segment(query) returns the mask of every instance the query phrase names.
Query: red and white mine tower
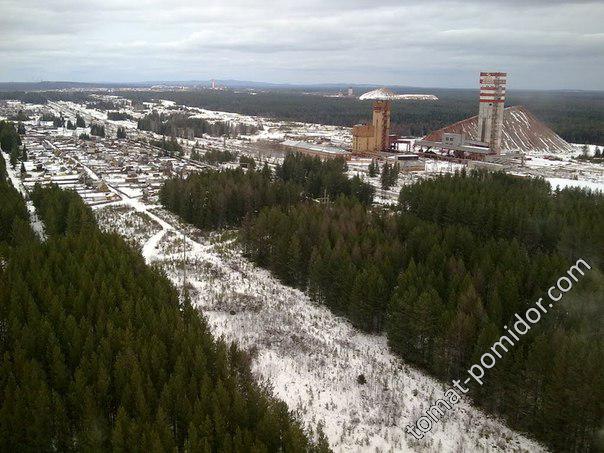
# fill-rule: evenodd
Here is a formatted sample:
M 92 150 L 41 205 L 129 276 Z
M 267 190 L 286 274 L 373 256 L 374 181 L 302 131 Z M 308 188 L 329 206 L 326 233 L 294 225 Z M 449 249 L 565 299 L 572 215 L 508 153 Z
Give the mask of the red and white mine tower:
M 478 121 L 478 130 L 479 140 L 488 144 L 492 153 L 499 154 L 501 150 L 501 143 L 505 97 L 507 73 L 497 72 L 480 72 L 480 95 Z

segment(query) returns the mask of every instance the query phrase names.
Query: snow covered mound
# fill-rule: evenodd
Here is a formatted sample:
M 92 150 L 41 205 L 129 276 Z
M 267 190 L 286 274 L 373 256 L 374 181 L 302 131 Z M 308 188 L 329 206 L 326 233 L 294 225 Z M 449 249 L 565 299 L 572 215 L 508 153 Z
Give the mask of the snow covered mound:
M 359 97 L 360 100 L 439 100 L 436 96 L 432 95 L 420 94 L 396 94 L 387 88 L 380 88 L 375 90 L 368 92 L 364 94 Z
M 502 144 L 502 150 L 507 151 L 518 150 L 526 152 L 534 151 L 539 152 L 570 153 L 575 151 L 573 147 L 548 127 L 540 121 L 523 106 L 513 106 L 505 108 L 504 113 Z M 469 139 L 478 140 L 478 117 L 474 116 L 433 132 L 426 136 L 424 140 L 429 141 L 440 142 L 444 133 L 464 133 Z

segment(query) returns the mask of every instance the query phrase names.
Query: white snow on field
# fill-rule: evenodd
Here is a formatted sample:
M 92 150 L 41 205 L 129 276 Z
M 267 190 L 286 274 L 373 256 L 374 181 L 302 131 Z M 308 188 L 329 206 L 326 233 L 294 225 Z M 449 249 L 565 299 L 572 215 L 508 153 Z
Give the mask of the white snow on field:
M 583 144 L 574 143 L 570 144 L 575 148 L 576 151 L 575 156 L 583 155 L 583 151 L 585 147 L 587 147 L 588 153 L 589 156 L 593 156 L 595 153 L 596 149 L 604 150 L 604 146 L 595 145 L 591 144 Z
M 426 171 L 430 173 L 435 173 L 439 174 L 446 173 L 454 173 L 463 170 L 466 166 L 463 164 L 447 161 L 443 161 L 432 159 L 426 159 Z
M 142 189 L 138 188 L 134 188 L 126 186 L 119 186 L 119 190 L 127 196 L 132 198 L 135 197 L 139 197 L 143 195 Z
M 567 187 L 580 188 L 585 189 L 596 190 L 604 192 L 604 181 L 599 181 L 577 180 L 561 178 L 545 178 L 550 182 L 552 189 L 557 189 L 555 188 L 563 189 Z
M 561 160 L 556 160 L 548 159 L 538 156 L 532 156 L 525 161 L 525 165 L 530 168 L 538 169 L 541 168 L 557 168 L 568 164 L 570 157 L 564 157 L 556 156 Z
M 138 201 L 124 200 L 158 224 L 150 235 L 133 234 L 124 217 L 126 206 L 99 209 L 95 211 L 102 227 L 120 232 L 123 236 L 137 238 L 147 261 L 159 265 L 179 287 L 182 281 L 182 236 L 186 235 L 186 273 L 192 301 L 204 314 L 214 334 L 251 352 L 253 372 L 258 379 L 268 383 L 276 396 L 284 401 L 308 427 L 316 428 L 318 422 L 323 421 L 331 446 L 336 452 L 395 451 L 447 452 L 478 451 L 544 451 L 543 447 L 506 427 L 465 403 L 461 403 L 444 419 L 435 425 L 431 433 L 419 442 L 405 432 L 405 427 L 414 421 L 436 399 L 441 397 L 446 389 L 442 384 L 411 367 L 390 353 L 384 337 L 361 333 L 325 308 L 314 304 L 304 293 L 283 285 L 267 272 L 244 259 L 232 242 L 219 240 L 218 236 L 202 236 L 198 230 L 181 224 L 171 215 L 160 209 L 149 211 L 148 207 Z M 368 382 L 363 386 L 356 382 L 361 373 Z
M 126 239 L 133 241 L 135 244 L 140 246 L 152 243 L 151 238 L 158 233 L 163 233 L 164 230 L 145 213 L 137 211 L 128 206 L 121 204 L 113 204 L 110 208 L 102 207 L 95 209 L 95 214 L 98 222 L 103 225 L 110 224 L 117 217 L 119 217 L 119 223 L 122 229 L 128 232 Z M 146 256 L 143 251 L 143 256 Z

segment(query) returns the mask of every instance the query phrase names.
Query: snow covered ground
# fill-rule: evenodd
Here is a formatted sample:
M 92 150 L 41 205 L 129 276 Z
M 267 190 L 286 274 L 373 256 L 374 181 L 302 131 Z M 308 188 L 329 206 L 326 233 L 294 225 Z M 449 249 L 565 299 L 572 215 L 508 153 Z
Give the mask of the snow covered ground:
M 6 165 L 6 171 L 11 182 L 14 188 L 21 193 L 26 202 L 27 209 L 30 217 L 30 223 L 33 230 L 42 242 L 46 240 L 46 236 L 43 223 L 38 216 L 35 207 L 23 185 L 22 180 L 17 175 L 17 171 L 10 164 L 10 156 L 6 153 L 2 151 L 1 153 Z
M 348 171 L 347 173 L 350 178 L 357 176 L 374 187 L 375 191 L 374 198 L 374 203 L 384 205 L 389 205 L 396 204 L 402 187 L 417 183 L 422 180 L 436 177 L 445 174 L 450 174 L 462 170 L 465 166 L 462 164 L 432 159 L 425 159 L 425 171 L 409 171 L 401 170 L 395 185 L 387 190 L 382 189 L 380 174 L 374 177 L 369 176 L 368 169 L 371 159 L 365 158 L 358 158 L 348 162 Z
M 576 161 L 567 155 L 557 155 L 555 160 L 549 159 L 539 155 L 533 155 L 530 160 L 526 160 L 526 168 L 522 169 L 515 169 L 514 173 L 524 176 L 541 176 L 548 180 L 554 190 L 557 186 L 561 189 L 567 187 L 576 187 L 604 191 L 604 166 L 597 163 Z
M 182 285 L 183 237 L 186 237 L 186 275 L 192 301 L 203 313 L 215 334 L 251 352 L 253 372 L 260 381 L 267 382 L 276 396 L 284 401 L 307 426 L 315 428 L 321 420 L 331 445 L 336 452 L 379 451 L 463 452 L 486 451 L 544 451 L 543 447 L 508 428 L 465 403 L 460 403 L 455 410 L 438 423 L 427 437 L 420 441 L 405 433 L 405 427 L 412 422 L 445 391 L 445 386 L 408 365 L 390 353 L 384 337 L 361 333 L 325 308 L 314 304 L 305 294 L 282 284 L 268 273 L 243 258 L 233 241 L 216 235 L 204 236 L 197 230 L 181 223 L 169 213 L 134 200 L 125 200 L 126 205 L 101 208 L 95 211 L 101 227 L 137 240 L 147 261 L 159 265 L 178 286 Z M 142 235 L 140 223 L 132 222 L 133 211 L 142 212 L 149 231 Z M 368 381 L 363 386 L 356 381 L 361 373 Z
M 563 189 L 567 187 L 571 187 L 578 188 L 594 190 L 604 192 L 604 180 L 597 181 L 581 180 L 576 180 L 564 178 L 546 178 L 550 183 L 553 189 L 560 188 L 558 189 Z
M 461 403 L 420 442 L 405 433 L 405 427 L 415 421 L 447 389 L 442 384 L 411 367 L 390 353 L 384 337 L 363 334 L 325 308 L 316 305 L 303 293 L 283 285 L 268 273 L 244 259 L 231 239 L 204 235 L 155 206 L 144 203 L 140 198 L 141 192 L 121 184 L 123 171 L 118 179 L 111 172 L 104 176 L 109 191 L 123 198 L 107 207 L 94 208 L 99 224 L 106 229 L 116 231 L 139 246 L 145 259 L 160 266 L 177 285 L 181 285 L 183 276 L 183 247 L 186 254 L 186 276 L 193 302 L 204 314 L 215 334 L 251 352 L 253 370 L 257 378 L 271 386 L 275 395 L 285 401 L 307 426 L 314 428 L 321 422 L 333 448 L 338 452 L 375 451 L 467 452 L 480 451 L 542 451 L 543 447 L 508 428 L 465 403 Z M 297 136 L 312 140 L 345 143 L 351 136 L 347 128 L 298 123 L 274 122 L 261 118 L 197 109 L 195 113 L 208 119 L 234 121 L 259 121 L 263 129 L 251 140 Z M 545 176 L 555 185 L 604 184 L 601 169 L 594 164 L 570 162 L 570 157 L 556 161 L 535 155 L 518 173 L 524 176 Z M 463 165 L 430 159 L 426 161 L 426 172 L 402 173 L 396 185 L 388 191 L 381 191 L 379 177 L 367 178 L 368 158 L 349 161 L 349 175 L 358 174 L 377 188 L 376 199 L 379 204 L 395 203 L 401 186 L 461 169 Z M 105 168 L 79 148 L 62 152 L 62 159 L 84 169 L 92 181 L 100 180 L 95 171 Z M 239 146 L 244 153 L 248 141 L 207 137 L 202 142 L 220 148 Z M 100 121 L 103 114 L 89 111 L 76 104 L 55 103 L 57 110 L 83 114 Z M 164 102 L 153 104 L 158 109 L 174 107 Z M 361 373 L 366 379 L 366 385 L 356 382 Z M 199 140 L 184 140 L 190 147 Z M 572 179 L 572 175 L 580 175 L 582 179 Z M 39 223 L 32 215 L 32 225 Z M 12 171 L 11 179 L 19 180 Z
M 259 381 L 268 383 L 275 395 L 286 403 L 310 429 L 322 422 L 332 447 L 338 452 L 375 451 L 467 452 L 480 451 L 543 451 L 542 447 L 465 403 L 458 404 L 455 410 L 434 426 L 433 431 L 420 441 L 405 432 L 406 426 L 414 422 L 446 389 L 444 385 L 409 366 L 389 352 L 385 337 L 361 333 L 323 307 L 316 305 L 303 293 L 283 285 L 268 273 L 243 258 L 232 239 L 233 234 L 206 236 L 156 206 L 143 202 L 138 191 L 125 190 L 111 172 L 103 176 L 109 191 L 120 196 L 122 200 L 105 207 L 94 207 L 99 224 L 106 229 L 116 231 L 138 246 L 147 262 L 157 264 L 180 287 L 183 277 L 183 253 L 186 253 L 186 278 L 193 302 L 203 313 L 215 334 L 249 351 L 252 357 L 252 368 Z M 457 164 L 428 160 L 426 172 L 402 174 L 395 187 L 388 191 L 377 190 L 378 202 L 394 203 L 402 185 L 462 168 Z M 99 181 L 98 172 L 113 167 L 101 165 L 82 150 L 75 147 L 60 154 L 70 165 L 83 168 L 92 181 Z M 323 133 L 337 137 L 343 132 L 318 125 L 302 125 L 299 130 L 308 137 Z M 290 134 L 295 125 L 283 123 L 262 129 L 267 134 Z M 368 161 L 350 162 L 348 173 L 366 175 Z M 369 179 L 373 185 L 380 186 L 378 177 Z M 357 380 L 362 373 L 367 383 L 359 384 Z M 77 107 L 70 106 L 71 111 L 79 112 Z

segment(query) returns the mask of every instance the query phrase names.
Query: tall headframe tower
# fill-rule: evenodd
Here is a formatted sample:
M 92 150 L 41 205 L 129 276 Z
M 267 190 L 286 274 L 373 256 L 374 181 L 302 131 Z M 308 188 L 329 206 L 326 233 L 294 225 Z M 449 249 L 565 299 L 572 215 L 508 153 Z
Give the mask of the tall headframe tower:
M 501 142 L 503 123 L 503 114 L 505 99 L 506 83 L 507 73 L 497 72 L 480 72 L 480 93 L 478 123 L 478 132 L 479 140 L 489 144 L 492 153 L 499 154 L 501 150 Z
M 389 141 L 390 129 L 390 122 L 391 100 L 375 100 L 373 106 L 373 119 L 372 123 L 374 127 L 375 135 L 375 152 L 386 151 L 390 145 Z
M 380 88 L 364 94 L 359 97 L 360 100 L 373 100 L 373 115 L 371 124 L 359 124 L 354 126 L 352 130 L 353 140 L 353 152 L 361 154 L 376 154 L 390 149 L 390 122 L 391 100 L 400 98 L 387 88 Z

